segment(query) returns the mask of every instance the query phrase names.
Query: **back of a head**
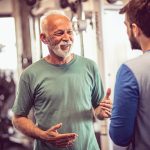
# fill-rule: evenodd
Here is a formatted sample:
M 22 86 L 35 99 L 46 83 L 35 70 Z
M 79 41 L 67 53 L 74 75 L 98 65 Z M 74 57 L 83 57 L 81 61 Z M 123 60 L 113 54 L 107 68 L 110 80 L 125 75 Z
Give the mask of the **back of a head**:
M 134 23 L 138 25 L 137 26 L 141 29 L 145 36 L 148 36 L 146 37 L 150 38 L 150 0 L 131 0 L 120 10 L 120 14 L 126 13 L 128 18 L 128 20 L 130 24 Z

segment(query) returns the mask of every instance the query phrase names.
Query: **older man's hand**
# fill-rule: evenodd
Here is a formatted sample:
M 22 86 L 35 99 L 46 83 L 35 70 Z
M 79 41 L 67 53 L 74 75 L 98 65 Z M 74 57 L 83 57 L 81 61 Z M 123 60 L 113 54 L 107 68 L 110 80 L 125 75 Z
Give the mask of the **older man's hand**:
M 109 88 L 108 87 L 106 94 L 106 95 L 102 101 L 100 102 L 99 106 L 95 109 L 95 113 L 96 115 L 99 119 L 110 118 L 111 116 L 112 106 L 112 102 L 110 98 L 111 93 L 111 89 Z
M 64 148 L 72 146 L 72 145 L 76 139 L 78 135 L 75 133 L 66 133 L 62 134 L 58 133 L 57 129 L 61 128 L 62 124 L 60 123 L 61 124 L 57 124 L 53 126 L 49 129 L 48 130 L 43 132 L 42 139 L 45 141 L 50 143 L 54 146 L 58 148 Z

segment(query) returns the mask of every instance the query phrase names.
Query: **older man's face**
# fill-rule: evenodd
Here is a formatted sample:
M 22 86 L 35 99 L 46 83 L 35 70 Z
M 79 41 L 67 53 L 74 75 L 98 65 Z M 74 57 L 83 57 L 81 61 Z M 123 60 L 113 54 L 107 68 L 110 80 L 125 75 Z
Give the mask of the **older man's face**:
M 56 55 L 60 57 L 64 57 L 63 58 L 69 55 L 70 53 L 71 48 L 74 40 L 73 35 L 73 31 L 71 22 L 66 18 L 64 17 L 60 18 L 57 18 L 50 24 L 48 29 L 47 32 L 48 46 L 50 50 L 51 51 Z

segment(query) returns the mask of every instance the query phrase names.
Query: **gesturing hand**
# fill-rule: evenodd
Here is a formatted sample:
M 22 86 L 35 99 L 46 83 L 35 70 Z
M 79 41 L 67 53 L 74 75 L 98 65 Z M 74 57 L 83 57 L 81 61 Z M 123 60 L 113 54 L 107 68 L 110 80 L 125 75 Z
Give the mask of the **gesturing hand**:
M 58 133 L 57 129 L 61 128 L 62 124 L 63 123 L 58 123 L 60 124 L 57 124 L 53 126 L 49 129 L 43 132 L 42 139 L 50 143 L 54 146 L 60 148 L 64 148 L 72 145 L 73 143 L 76 139 L 78 135 L 75 133 L 68 133 L 62 134 Z
M 109 118 L 111 116 L 112 106 L 112 101 L 110 100 L 111 90 L 112 89 L 108 88 L 106 94 L 106 95 L 102 101 L 100 103 L 101 112 L 100 110 L 101 116 L 103 116 L 105 118 Z

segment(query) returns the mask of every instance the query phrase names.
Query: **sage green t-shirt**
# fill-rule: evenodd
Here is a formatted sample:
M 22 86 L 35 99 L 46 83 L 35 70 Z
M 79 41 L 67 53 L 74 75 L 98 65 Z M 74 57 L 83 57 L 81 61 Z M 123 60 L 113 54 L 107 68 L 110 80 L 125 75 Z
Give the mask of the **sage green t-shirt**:
M 61 65 L 54 65 L 47 63 L 43 58 L 25 69 L 20 78 L 16 99 L 13 108 L 13 112 L 18 115 L 27 116 L 31 108 L 33 107 L 35 111 L 35 115 L 36 123 L 38 127 L 44 130 L 48 129 L 55 124 L 62 123 L 62 127 L 57 132 L 63 133 L 74 132 L 78 134 L 77 139 L 72 147 L 65 148 L 61 150 L 98 150 L 99 148 L 95 137 L 93 125 L 92 111 L 92 107 L 97 107 L 104 94 L 103 88 L 99 73 L 96 65 L 93 61 L 74 54 L 74 59 L 70 63 Z M 35 150 L 60 150 L 60 149 L 54 147 L 50 144 L 39 140 L 35 140 Z

